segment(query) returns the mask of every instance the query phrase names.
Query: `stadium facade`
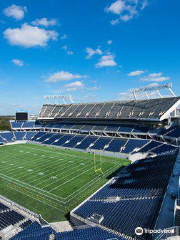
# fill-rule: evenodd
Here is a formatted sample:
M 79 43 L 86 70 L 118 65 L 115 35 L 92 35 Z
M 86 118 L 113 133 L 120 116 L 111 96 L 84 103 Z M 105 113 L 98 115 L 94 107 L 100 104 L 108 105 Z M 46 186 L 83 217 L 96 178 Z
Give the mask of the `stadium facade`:
M 100 155 L 127 158 L 131 160 L 131 164 L 119 172 L 104 185 L 70 212 L 70 221 L 75 230 L 59 232 L 37 215 L 1 196 L 0 201 L 0 236 L 4 239 L 18 240 L 23 239 L 71 239 L 75 240 L 81 239 L 86 240 L 95 239 L 99 240 L 106 239 L 164 239 L 177 236 L 180 223 L 180 194 L 179 147 L 180 131 L 179 120 L 177 116 L 177 109 L 180 104 L 180 97 L 171 97 L 167 98 L 96 103 L 70 104 L 44 104 L 36 121 L 11 121 L 11 132 L 0 132 L 0 142 L 3 147 L 24 142 L 54 148 L 80 152 L 95 153 Z M 167 231 L 158 232 L 159 229 Z

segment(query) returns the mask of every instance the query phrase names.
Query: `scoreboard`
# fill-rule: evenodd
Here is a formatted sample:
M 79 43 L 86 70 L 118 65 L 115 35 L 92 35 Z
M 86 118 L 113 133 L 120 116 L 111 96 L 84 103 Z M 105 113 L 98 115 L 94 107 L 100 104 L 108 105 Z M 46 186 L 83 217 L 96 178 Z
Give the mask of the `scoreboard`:
M 16 112 L 16 121 L 27 121 L 28 119 L 28 112 Z

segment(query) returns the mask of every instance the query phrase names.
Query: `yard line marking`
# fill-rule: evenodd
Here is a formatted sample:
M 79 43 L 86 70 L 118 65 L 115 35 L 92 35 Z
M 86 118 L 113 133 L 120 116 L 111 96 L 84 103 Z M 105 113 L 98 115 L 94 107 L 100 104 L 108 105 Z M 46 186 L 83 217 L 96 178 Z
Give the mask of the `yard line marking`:
M 63 179 L 71 175 L 72 175 L 72 170 L 77 167 L 76 165 L 78 164 L 75 164 L 75 167 L 71 168 L 66 171 L 62 172 L 60 168 L 60 170 L 58 170 L 58 172 L 61 171 L 61 173 L 56 175 L 57 176 L 61 175 L 61 174 L 65 175 L 63 174 L 70 170 L 71 172 L 71 173 L 60 179 L 58 181 Z M 35 185 L 36 186 L 37 186 L 50 180 L 48 179 L 46 180 L 45 180 L 41 182 L 40 183 Z M 42 188 L 42 189 L 52 184 L 55 184 L 53 183 L 55 182 L 51 183 L 48 185 Z M 53 172 L 54 175 L 57 171 L 54 171 L 56 172 Z M 81 169 L 78 169 L 79 172 Z M 77 171 L 73 172 L 73 175 L 75 172 Z M 32 183 L 31 181 L 30 183 Z
M 42 188 L 43 189 L 57 182 L 63 180 L 61 179 L 68 178 L 71 174 L 72 176 L 72 173 L 70 173 L 70 174 L 63 177 L 64 178 L 58 179 L 58 180 L 54 182 L 49 184 Z M 86 168 L 88 165 L 88 168 L 91 164 L 87 165 L 85 167 L 81 168 L 74 172 L 73 171 L 73 175 L 75 173 L 81 171 L 82 171 L 82 169 Z M 59 175 L 58 173 L 57 177 Z
M 67 168 L 66 166 L 70 166 L 69 165 L 68 161 L 67 163 L 64 161 L 61 161 L 66 163 L 64 165 L 63 163 L 63 168 L 58 169 L 58 170 L 53 172 L 53 173 L 51 172 L 53 171 L 49 170 L 47 172 L 51 171 L 50 173 L 46 174 L 46 177 L 53 174 L 56 172 L 57 172 L 61 171 L 62 173 L 62 170 Z M 28 182 L 31 183 L 37 181 L 38 181 L 41 179 L 39 178 L 35 180 Z M 56 163 L 58 164 L 53 165 L 53 169 L 55 165 L 56 166 L 57 165 L 58 168 L 59 164 L 62 164 L 60 163 Z M 68 167 L 68 171 L 72 169 L 70 169 Z M 77 165 L 77 163 L 73 164 L 76 165 Z M 30 178 L 26 178 L 26 180 L 28 179 Z M 43 169 L 42 167 L 41 170 Z
M 60 185 L 59 185 L 56 187 L 50 190 L 49 192 L 51 192 L 58 188 L 62 186 L 68 182 L 73 180 L 74 179 L 78 177 L 86 172 L 87 172 L 93 169 L 95 167 L 93 166 L 92 168 L 88 169 L 80 174 L 72 178 L 65 182 Z

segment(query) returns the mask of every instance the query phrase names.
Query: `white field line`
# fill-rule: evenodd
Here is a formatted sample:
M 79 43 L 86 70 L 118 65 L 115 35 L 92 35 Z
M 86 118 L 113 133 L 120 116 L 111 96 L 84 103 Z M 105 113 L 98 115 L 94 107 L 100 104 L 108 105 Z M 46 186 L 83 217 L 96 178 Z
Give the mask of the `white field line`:
M 78 155 L 74 154 L 70 153 L 72 154 L 64 153 L 64 151 L 62 151 L 62 148 L 60 152 L 61 153 L 57 153 L 53 152 L 54 148 L 52 151 L 48 150 L 44 150 L 44 149 L 29 147 L 32 148 L 34 151 L 35 149 L 39 151 L 48 152 L 59 155 L 64 155 L 69 156 L 74 158 L 78 158 L 77 157 L 82 159 L 86 159 L 87 160 L 88 159 L 93 160 L 93 155 L 90 157 L 91 156 L 83 157 L 80 156 L 77 154 Z
M 29 166 L 30 165 L 32 167 L 34 165 L 37 165 L 37 161 L 45 161 L 41 159 L 36 160 L 38 159 L 33 160 L 34 164 L 32 165 L 31 163 L 31 159 L 29 163 L 26 163 L 22 166 L 24 167 L 25 166 Z M 17 165 L 18 166 L 19 166 L 18 162 L 17 164 L 14 164 L 13 167 Z M 12 171 L 14 170 L 8 170 L 7 173 L 11 172 Z M 46 158 L 50 158 L 50 159 L 53 157 L 48 157 L 50 156 L 46 157 Z M 76 160 L 79 159 L 77 160 L 81 159 L 77 157 Z M 31 173 L 32 175 L 33 173 L 34 172 Z M 38 165 L 37 168 L 39 167 Z M 30 175 L 30 173 L 28 174 Z M 45 157 L 44 158 L 45 160 Z M 56 159 L 55 160 L 56 162 Z M 7 167 L 8 169 L 8 166 Z M 19 177 L 19 174 L 18 175 Z
M 78 165 L 82 163 L 85 163 L 81 161 L 80 163 L 80 161 L 77 157 L 77 159 L 73 161 L 73 164 L 69 164 L 71 161 L 70 159 L 68 162 L 67 161 L 67 160 L 62 161 L 62 162 L 66 162 L 68 163 L 67 164 L 63 164 L 63 166 L 68 164 L 70 165 L 68 166 L 72 165 L 70 166 Z M 52 171 L 50 174 L 46 174 L 46 176 L 39 177 L 37 180 L 39 180 L 50 175 L 51 177 L 52 175 Z M 53 177 L 55 173 L 61 171 L 63 171 L 61 170 L 65 168 L 62 168 L 58 170 L 53 172 Z M 54 165 L 51 166 L 54 168 Z M 41 171 L 40 169 L 38 172 Z M 50 169 L 48 172 L 51 171 Z M 32 174 L 35 172 L 30 173 Z M 56 158 L 55 161 L 57 161 Z M 70 168 L 69 171 L 71 170 Z M 59 163 L 58 164 L 59 166 Z
M 87 172 L 93 169 L 95 167 L 93 166 L 92 168 L 88 169 L 75 177 L 72 178 L 65 182 L 60 185 L 57 186 L 49 191 L 50 192 L 51 192 L 60 187 L 69 182 L 78 177 L 86 172 Z
M 31 156 L 30 160 L 29 158 L 30 162 L 27 162 L 27 158 L 28 159 L 26 156 L 26 163 L 25 161 L 24 166 L 31 164 L 32 165 L 36 165 L 37 163 L 37 161 L 45 161 L 41 158 L 37 160 L 36 158 L 34 159 L 33 160 Z M 9 163 L 11 164 L 11 163 L 15 164 L 12 166 L 19 166 L 19 161 L 16 163 L 13 162 L 17 161 L 15 157 L 14 158 L 14 154 L 12 158 L 13 160 L 14 161 Z M 21 157 L 21 163 L 23 163 L 23 159 Z M 5 159 L 7 160 L 5 161 L 11 161 L 9 160 Z M 25 156 L 22 157 L 25 158 Z M 2 162 L 4 161 L 3 159 Z M 32 164 L 33 163 L 35 164 Z
M 68 199 L 66 202 L 67 203 L 78 196 L 81 192 L 85 192 L 86 189 L 90 186 L 94 184 L 94 183 L 99 181 L 100 179 L 100 175 L 98 176 L 97 177 L 93 179 L 82 187 L 70 194 L 67 199 Z M 112 172 L 112 169 L 116 169 L 117 165 L 116 167 L 113 167 L 108 170 L 102 174 L 105 176 Z M 77 192 L 74 196 L 69 199 L 69 197 L 73 195 L 71 194 L 75 194 L 73 193 Z
M 71 155 L 70 153 L 66 153 L 64 152 L 65 150 L 54 148 L 51 149 L 53 150 L 48 150 L 40 149 L 40 147 L 44 147 L 45 146 L 37 145 L 36 144 L 37 148 L 29 147 L 28 148 L 39 151 L 53 153 L 54 156 L 54 154 L 59 155 L 64 155 L 69 156 L 74 158 L 85 159 L 94 160 L 93 157 L 93 155 L 89 156 L 88 156 L 90 154 L 86 153 L 84 153 L 88 155 L 86 156 L 82 157 L 83 156 L 79 156 L 77 153 L 77 155 L 71 152 Z M 107 161 L 108 156 L 106 157 L 107 156 L 102 156 L 102 160 L 100 161 L 104 162 L 108 162 Z M 111 162 L 116 164 L 118 162 L 113 160 L 114 159 L 109 159 L 108 161 L 112 161 Z M 55 149 L 60 151 L 58 152 L 53 151 L 56 150 Z M 29 146 L 28 144 L 26 147 Z M 20 146 L 23 147 L 25 146 Z M 106 159 L 103 159 L 104 158 Z
M 59 179 L 56 181 L 47 185 L 42 188 L 43 189 L 55 183 L 57 183 L 57 182 L 62 180 L 63 179 L 67 178 L 72 175 L 72 173 L 71 171 L 71 173 L 65 176 L 60 179 Z M 85 165 L 85 167 L 78 169 L 75 171 L 73 173 L 74 174 L 77 172 L 82 171 L 82 170 L 87 168 L 88 167 L 92 165 L 93 164 L 87 164 L 89 165 Z M 37 186 L 42 183 L 49 181 L 49 180 L 50 179 L 46 180 L 38 184 L 37 185 Z M 62 173 L 58 174 L 55 176 L 58 176 L 62 174 Z M 76 166 L 73 168 L 70 169 L 73 170 L 75 167 L 76 169 Z
M 46 194 L 50 194 L 49 192 L 43 190 L 30 185 L 22 181 L 16 180 L 19 182 L 21 182 L 26 185 L 30 186 L 30 188 L 34 188 L 39 190 L 40 191 L 46 192 Z M 59 198 L 64 199 L 56 195 L 51 193 L 52 196 L 53 195 Z M 6 175 L 6 177 L 7 177 L 7 176 Z M 11 179 L 12 179 L 12 178 L 11 177 Z M 46 195 L 46 196 L 47 196 L 48 195 Z
M 82 187 L 77 190 L 69 195 L 68 197 L 64 198 L 62 198 L 56 195 L 51 193 L 51 194 L 49 192 L 45 191 L 47 193 L 51 195 L 57 196 L 55 197 L 63 199 L 67 199 L 72 195 L 74 195 L 73 197 L 74 199 L 76 195 L 77 196 L 80 192 L 79 193 L 75 195 L 73 194 L 76 192 L 80 190 L 81 190 L 81 192 L 85 190 L 86 189 L 82 190 L 86 185 L 87 185 L 88 188 L 89 183 L 88 183 Z M 81 158 L 85 158 L 87 161 L 87 157 L 81 157 L 77 156 L 77 155 L 73 156 L 70 154 L 66 154 L 65 152 L 63 155 L 70 155 L 68 156 L 79 158 L 77 157 Z M 50 152 L 53 153 L 53 151 L 44 150 L 33 148 L 34 150 L 38 150 L 46 152 Z M 110 172 L 112 168 L 117 168 L 115 167 L 117 166 L 113 167 L 108 171 L 107 171 L 103 174 L 107 174 L 107 172 Z M 94 179 L 93 179 L 89 182 L 93 181 L 94 184 Z M 47 196 L 47 195 L 45 196 L 49 197 L 51 196 Z M 90 158 L 91 160 L 93 159 L 91 158 Z M 114 162 L 113 160 L 112 163 Z M 23 145 L 22 147 L 24 147 Z M 59 154 L 61 155 L 63 154 Z M 98 178 L 97 176 L 96 178 Z M 32 185 L 31 187 L 33 187 Z M 39 190 L 41 190 L 40 188 Z M 42 194 L 44 195 L 46 194 Z
M 34 164 L 31 164 L 31 160 L 30 162 L 24 164 L 23 167 L 26 166 L 27 166 L 28 169 L 30 165 L 31 169 L 33 167 L 31 166 L 37 165 L 37 161 L 41 161 L 39 160 L 43 161 L 43 163 L 42 166 L 47 163 L 45 162 L 44 162 L 46 160 L 40 159 L 35 159 L 34 162 Z M 20 163 L 16 163 L 18 164 L 14 164 L 13 167 L 17 165 L 18 167 Z M 8 173 L 13 171 L 15 170 L 10 170 L 8 171 L 5 172 Z M 40 167 L 42 165 L 38 165 L 38 166 L 33 169 Z M 47 161 L 50 162 L 51 165 L 52 161 L 50 160 Z M 30 173 L 27 175 L 33 174 L 33 173 L 34 172 Z M 61 160 L 66 161 L 65 159 L 61 159 Z M 19 173 L 18 176 L 22 174 L 20 173 Z M 57 159 L 55 159 L 53 160 L 57 161 Z M 51 157 L 47 157 L 50 158 L 51 160 Z M 76 161 L 78 159 L 79 160 L 77 157 Z M 46 157 L 43 158 L 46 159 Z M 6 167 L 9 168 L 9 166 Z M 4 169 L 6 169 L 5 167 Z M 23 172 L 22 173 L 23 175 Z
M 28 168 L 33 168 L 33 166 L 37 166 L 37 167 L 34 167 L 34 169 L 37 168 L 39 166 L 39 167 L 42 166 L 47 163 L 42 163 L 42 165 L 41 164 L 37 166 L 37 161 L 39 161 L 39 159 L 38 160 L 37 159 L 35 160 L 36 161 L 34 164 L 31 163 L 31 161 L 27 162 L 26 163 L 22 165 L 23 161 L 17 163 L 16 166 L 15 165 L 12 165 L 12 167 L 21 167 L 22 166 L 23 167 L 23 169 L 26 169 L 27 168 L 28 169 Z M 9 171 L 5 169 L 9 168 L 9 166 L 11 166 L 11 164 L 9 164 L 10 165 L 2 169 L 5 170 L 7 173 L 10 173 L 14 171 L 14 169 L 11 169 Z M 52 160 L 51 161 L 50 160 L 48 161 L 50 165 L 52 163 Z M 18 173 L 18 176 L 22 173 Z M 26 159 L 27 160 L 27 159 Z M 48 165 L 48 164 L 47 164 Z
M 32 192 L 33 191 L 37 193 L 37 191 L 39 195 L 40 194 L 53 199 L 53 200 L 56 200 L 62 203 L 64 203 L 64 202 L 57 199 L 58 197 L 58 196 L 49 192 L 43 190 L 39 188 L 32 186 L 21 181 L 15 179 L 11 177 L 7 176 L 3 174 L 0 174 L 0 177 L 4 179 L 17 184 L 23 187 L 24 187 L 28 188 L 27 186 L 29 186 L 29 188 Z M 64 199 L 65 198 L 59 197 L 60 199 Z M 16 183 L 19 182 L 21 183 Z M 55 197 L 56 197 L 56 199 L 54 198 Z M 54 196 L 53 198 L 52 196 L 53 196 Z M 48 194 L 50 195 L 47 195 Z
M 61 210 L 63 209 L 57 208 L 56 207 L 45 202 L 40 200 L 33 197 L 18 190 L 11 187 L 10 188 L 25 195 L 40 202 L 42 202 L 42 203 L 51 207 L 57 209 L 64 214 L 64 211 Z
M 36 168 L 32 168 L 31 165 L 30 168 L 34 171 L 27 174 L 31 177 L 26 178 L 26 180 L 31 178 L 32 173 L 34 175 L 37 173 L 44 171 L 44 173 L 45 175 L 46 173 L 46 171 L 49 172 L 51 168 L 49 167 L 55 168 L 53 167 L 57 166 L 58 168 L 59 164 L 61 168 L 62 165 L 61 165 L 63 161 L 64 162 L 63 166 L 65 166 L 69 164 L 70 163 L 66 161 L 68 160 L 60 160 L 61 162 L 60 161 L 59 163 L 59 159 L 55 159 L 57 160 L 53 162 L 56 162 L 56 164 L 53 164 L 52 160 L 51 162 L 46 165 L 48 166 L 41 167 L 41 165 L 38 166 L 38 170 L 35 170 L 34 169 L 37 169 Z M 39 179 L 43 178 L 43 176 L 41 177 L 40 177 L 36 180 L 41 180 Z M 48 171 L 46 170 L 43 169 L 45 169 L 48 168 Z M 22 172 L 23 175 L 25 172 Z M 49 166 L 50 163 L 50 167 Z M 44 177 L 46 176 L 44 175 Z
M 59 169 L 56 171 L 52 172 L 52 170 L 50 170 L 47 172 L 51 171 L 51 173 L 45 175 L 37 179 L 33 179 L 35 180 L 29 182 L 29 183 L 33 183 L 37 181 L 39 182 L 39 180 L 43 178 L 47 178 L 47 176 L 56 176 L 56 177 L 58 176 L 54 174 L 57 172 L 61 172 L 61 173 L 57 175 L 60 175 L 70 171 L 78 166 L 78 163 L 75 162 L 75 163 L 71 165 L 69 162 L 63 165 L 64 166 L 66 167 L 61 168 L 61 164 L 59 167 L 59 163 L 57 167 Z M 44 181 L 48 181 L 52 179 L 49 178 L 45 180 L 38 184 L 37 185 L 38 185 L 44 182 Z M 76 166 L 73 168 L 68 168 L 67 170 L 68 165 L 69 167 L 70 165 L 72 166 Z M 66 171 L 62 172 L 63 169 L 67 169 Z M 28 177 L 26 180 L 29 179 Z M 54 169 L 54 164 L 53 167 Z M 36 184 L 34 185 L 36 186 Z
M 73 197 L 67 201 L 64 202 L 64 204 L 69 202 L 71 200 L 75 198 L 77 198 L 75 197 L 79 195 L 79 193 L 75 195 Z M 106 174 L 109 172 L 111 172 L 111 169 L 114 168 L 116 169 L 116 165 L 115 167 L 113 167 L 109 170 L 107 170 L 104 174 L 108 175 Z M 96 181 L 100 179 L 97 179 L 95 182 L 94 180 L 93 178 L 90 182 L 94 181 L 93 182 L 91 185 L 95 183 L 96 182 L 98 182 Z M 75 193 L 74 191 L 73 193 L 69 195 L 66 199 L 70 197 L 69 196 Z M 82 190 L 81 189 L 81 193 L 83 190 L 83 193 L 86 189 Z M 88 186 L 86 183 L 87 187 L 85 188 L 88 188 L 89 184 L 88 182 Z M 57 200 L 58 201 L 57 199 L 52 198 L 53 200 Z M 46 195 L 45 195 L 45 196 L 50 197 Z M 45 194 L 41 194 L 43 195 Z

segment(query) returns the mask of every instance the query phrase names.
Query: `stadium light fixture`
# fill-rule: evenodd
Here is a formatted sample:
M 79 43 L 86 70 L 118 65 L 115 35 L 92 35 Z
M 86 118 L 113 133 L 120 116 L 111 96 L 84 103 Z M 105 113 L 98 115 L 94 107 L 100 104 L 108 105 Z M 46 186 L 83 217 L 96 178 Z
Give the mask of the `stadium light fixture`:
M 142 92 L 144 92 L 147 98 L 148 100 L 149 98 L 148 91 L 156 91 L 160 97 L 160 98 L 164 98 L 163 97 L 160 92 L 159 90 L 166 89 L 168 89 L 173 96 L 176 97 L 176 96 L 172 89 L 172 83 L 168 83 L 170 84 L 157 85 L 153 86 L 147 86 L 139 88 L 131 89 L 130 90 L 131 94 L 132 92 L 134 97 L 137 101 L 137 93 Z
M 63 100 L 64 104 L 67 104 L 66 100 L 68 100 L 72 103 L 74 103 L 74 102 L 71 95 L 70 94 L 68 95 L 46 95 L 45 94 L 44 99 L 49 100 L 53 99 L 54 100 L 55 100 L 57 104 L 59 99 Z

